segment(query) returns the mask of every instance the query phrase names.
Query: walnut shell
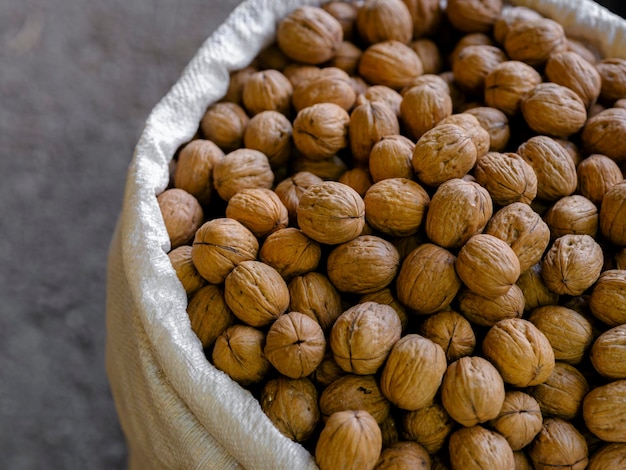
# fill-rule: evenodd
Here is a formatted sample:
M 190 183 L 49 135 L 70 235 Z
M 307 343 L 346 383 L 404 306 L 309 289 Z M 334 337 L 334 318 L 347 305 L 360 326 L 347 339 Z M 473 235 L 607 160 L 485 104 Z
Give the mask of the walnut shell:
M 341 377 L 349 374 L 342 369 L 341 369 L 334 359 L 330 348 L 326 348 L 325 354 L 323 359 L 319 366 L 313 372 L 309 377 L 318 387 L 322 390 Z
M 334 286 L 326 276 L 318 272 L 310 272 L 303 275 L 297 276 L 290 281 L 288 286 L 290 297 L 290 310 L 294 310 L 303 313 L 316 320 L 321 326 L 325 333 L 329 332 L 336 319 L 343 313 L 341 298 Z
M 256 259 L 259 247 L 256 237 L 240 223 L 232 219 L 226 218 L 219 218 L 208 221 L 197 230 L 192 247 L 192 260 L 198 271 L 210 284 L 221 284 L 234 267 L 243 261 Z
M 236 193 L 228 202 L 225 213 L 226 217 L 239 221 L 255 235 L 260 238 L 264 237 L 276 231 L 287 227 L 289 221 L 287 208 L 285 207 L 276 193 L 269 189 L 265 188 L 246 188 Z
M 441 124 L 424 133 L 416 143 L 412 159 L 412 164 L 416 177 L 425 184 L 431 186 L 437 186 L 450 179 L 463 177 L 474 165 L 477 159 L 477 150 L 475 145 L 468 145 L 472 140 L 471 135 L 458 125 L 450 124 Z
M 258 150 L 240 148 L 229 153 L 215 165 L 213 173 L 214 186 L 221 198 L 227 201 L 238 192 L 246 188 L 270 188 L 274 180 L 274 174 L 272 170 L 267 156 Z
M 488 191 L 495 203 L 504 206 L 517 202 L 531 204 L 537 193 L 537 177 L 532 167 L 518 155 L 514 153 L 489 152 L 478 160 L 474 171 L 474 175 L 478 183 Z
M 337 105 L 347 111 L 354 105 L 356 98 L 356 94 L 350 80 L 348 73 L 336 67 L 328 67 L 320 69 L 319 73 L 310 79 L 298 84 L 294 89 L 292 98 L 292 102 L 295 109 L 298 112 L 305 108 L 321 103 L 332 103 Z
M 297 276 L 310 272 L 315 271 L 318 267 L 321 256 L 321 248 L 319 244 L 305 235 L 302 231 L 293 227 L 288 227 L 274 232 L 268 236 L 261 247 L 259 254 L 259 259 L 278 271 L 284 279 L 289 280 Z
M 200 128 L 205 138 L 215 143 L 219 148 L 225 152 L 229 152 L 242 146 L 243 142 L 243 138 L 249 119 L 248 115 L 244 109 L 237 103 L 225 102 L 218 102 L 209 106 L 200 123 Z
M 157 196 L 157 201 L 170 242 L 170 249 L 174 249 L 180 246 L 190 243 L 193 239 L 196 232 L 203 223 L 204 215 L 202 207 L 196 198 L 185 190 L 177 188 L 168 188 Z
M 227 91 L 222 101 L 231 102 L 242 105 L 242 97 L 243 87 L 245 83 L 250 76 L 258 71 L 256 67 L 251 65 L 235 71 L 231 72 Z
M 293 311 L 278 317 L 272 324 L 267 333 L 264 354 L 273 366 L 282 374 L 290 378 L 297 379 L 308 376 L 316 369 L 323 359 L 326 346 L 326 342 L 323 331 L 319 323 L 303 313 Z
M 567 234 L 581 235 L 585 234 L 595 238 L 598 230 L 598 210 L 596 206 L 593 202 L 581 195 L 572 195 L 561 198 L 552 206 L 548 210 L 543 217 L 550 230 L 551 238 L 554 239 Z
M 224 331 L 235 324 L 236 318 L 226 303 L 224 295 L 223 287 L 209 284 L 201 288 L 190 298 L 187 308 L 187 312 L 190 319 L 192 329 L 201 342 L 204 349 L 210 348 Z
M 575 296 L 580 295 L 595 283 L 600 275 L 604 261 L 603 253 L 599 244 L 589 235 L 565 235 L 556 239 L 544 257 L 542 263 L 542 276 L 548 288 L 556 293 Z
M 601 99 L 609 102 L 624 98 L 626 98 L 626 81 L 625 77 L 626 69 L 626 60 L 622 58 L 604 58 L 596 63 L 595 66 L 601 78 L 601 90 L 600 95 Z
M 559 295 L 547 288 L 542 276 L 542 270 L 541 261 L 522 272 L 516 284 L 520 287 L 524 295 L 525 311 L 531 311 L 540 306 L 555 305 L 558 303 Z
M 245 386 L 261 382 L 267 376 L 271 369 L 271 365 L 263 353 L 263 349 L 265 342 L 265 334 L 257 329 L 247 325 L 237 324 L 228 328 L 216 339 L 212 354 L 212 361 L 216 368 L 224 372 L 241 385 Z
M 330 416 L 321 432 L 315 448 L 315 460 L 321 470 L 333 470 L 341 468 L 347 470 L 373 470 L 378 460 L 382 449 L 382 436 L 381 431 L 375 419 L 368 412 L 361 410 L 338 411 Z
M 488 45 L 472 45 L 463 48 L 454 59 L 452 65 L 455 81 L 462 90 L 469 94 L 481 96 L 485 88 L 485 80 L 494 68 L 507 60 L 506 54 L 499 47 Z
M 601 87 L 601 79 L 600 75 L 595 67 L 576 52 L 568 51 L 559 51 L 550 55 L 545 67 L 545 72 L 547 77 L 550 81 L 566 87 L 576 92 L 583 102 L 585 107 L 588 108 L 595 103 L 599 96 Z
M 452 100 L 449 94 L 440 87 L 424 84 L 425 85 L 412 86 L 403 96 L 400 106 L 400 118 L 404 128 L 410 137 L 416 140 L 439 123 L 444 118 L 451 115 L 453 111 L 453 107 Z
M 192 248 L 188 245 L 183 245 L 172 250 L 168 253 L 168 257 L 189 299 L 195 292 L 206 284 L 206 280 L 200 275 L 193 263 L 191 252 Z
M 395 343 L 389 354 L 380 378 L 380 388 L 384 395 L 397 407 L 406 410 L 416 410 L 424 407 L 431 403 L 440 387 L 447 363 L 444 351 L 439 345 L 428 339 L 417 334 L 409 334 L 404 336 Z
M 276 32 L 277 43 L 282 52 L 295 61 L 310 64 L 320 64 L 332 58 L 343 39 L 343 28 L 337 19 L 327 12 L 319 7 L 304 5 L 294 10 L 279 22 Z
M 389 135 L 396 135 L 400 133 L 399 122 L 395 112 L 383 102 L 376 101 L 365 103 L 357 106 L 353 109 L 350 115 L 348 135 L 349 135 L 350 147 L 353 159 L 357 162 L 367 166 L 372 147 L 382 138 Z
M 510 137 L 510 130 L 509 121 L 506 115 L 498 109 L 486 106 L 478 106 L 465 110 L 463 114 L 469 114 L 475 117 L 482 128 L 487 131 L 489 144 L 488 151 L 501 152 L 507 147 Z M 479 158 L 482 158 L 482 154 Z
M 329 67 L 334 67 L 342 70 L 352 76 L 357 74 L 358 65 L 362 52 L 360 48 L 352 42 L 345 40 L 338 47 L 335 55 L 328 63 Z M 352 88 L 356 97 L 356 89 Z M 352 87 L 353 83 L 349 83 Z M 349 97 L 350 92 L 347 92 Z
M 347 372 L 363 375 L 373 374 L 382 366 L 394 344 L 400 339 L 402 326 L 399 317 L 393 308 L 388 305 L 380 304 L 373 302 L 365 302 L 351 307 L 342 313 L 336 320 L 330 332 L 330 344 L 335 360 L 341 368 Z
M 479 32 L 490 32 L 494 24 L 500 16 L 503 6 L 502 0 L 474 0 L 470 1 L 456 0 L 452 0 L 447 3 L 446 11 L 448 18 L 454 27 L 466 33 Z
M 400 105 L 402 101 L 402 96 L 400 93 L 393 89 L 383 85 L 374 85 L 368 87 L 363 93 L 359 94 L 356 101 L 356 105 L 360 105 L 368 102 L 379 101 L 388 106 L 399 116 L 400 112 Z
M 410 43 L 410 47 L 416 52 L 422 63 L 423 67 L 423 74 L 436 74 L 442 71 L 444 60 L 438 45 L 434 40 L 423 37 L 415 40 Z
M 195 139 L 184 146 L 181 150 L 178 157 L 174 179 L 174 186 L 186 191 L 195 197 L 201 205 L 205 206 L 209 204 L 213 195 L 212 175 L 213 169 L 216 163 L 224 157 L 224 152 L 212 141 L 201 139 Z
M 626 414 L 626 380 L 617 380 L 595 388 L 586 395 L 583 402 L 583 416 L 585 424 L 590 431 L 596 436 L 601 439 L 608 442 L 618 442 L 622 443 L 626 442 L 626 420 L 623 419 Z
M 473 324 L 483 326 L 492 326 L 499 321 L 509 318 L 521 318 L 524 312 L 524 296 L 522 290 L 514 283 L 507 293 L 501 296 L 493 298 L 488 298 L 475 293 L 466 289 L 462 291 L 457 297 L 460 312 Z
M 330 253 L 327 260 L 327 275 L 337 290 L 357 294 L 364 294 L 374 292 L 386 287 L 394 280 L 400 264 L 399 253 L 392 243 L 377 236 L 371 235 L 363 235 L 335 247 Z
M 476 345 L 476 336 L 468 320 L 455 311 L 450 310 L 437 313 L 426 318 L 420 327 L 419 333 L 428 339 L 441 346 L 444 350 L 446 358 L 449 363 L 453 362 L 461 358 L 472 354 Z
M 405 439 L 416 442 L 422 446 L 431 454 L 438 452 L 443 448 L 447 439 L 454 427 L 454 422 L 440 403 L 435 400 L 429 404 L 419 409 L 405 412 L 402 416 L 402 435 Z
M 612 468 L 621 468 L 626 466 L 626 444 L 616 443 L 610 443 L 604 445 L 597 451 L 593 454 L 589 461 L 588 470 L 600 470 Z
M 474 426 L 456 430 L 450 437 L 449 447 L 450 459 L 453 469 L 475 470 L 490 469 L 514 469 L 514 458 L 512 450 L 504 437 L 497 433 L 479 426 Z
M 374 470 L 391 470 L 399 468 L 409 468 L 417 470 L 430 470 L 431 466 L 431 460 L 429 454 L 422 446 L 417 443 L 408 441 L 398 442 L 390 446 L 383 449 L 380 456 L 377 464 Z
M 225 280 L 225 298 L 226 302 L 233 312 L 242 322 L 255 327 L 263 327 L 272 323 L 287 310 L 289 303 L 289 293 L 287 285 L 278 272 L 274 268 L 258 261 L 250 260 L 240 262 L 228 275 Z
M 323 180 L 314 174 L 309 172 L 297 172 L 283 180 L 277 184 L 274 190 L 288 210 L 289 218 L 292 223 L 297 221 L 297 207 L 298 207 L 301 195 L 311 186 L 322 182 Z
M 465 112 L 460 112 L 462 113 L 453 114 L 441 120 L 438 125 L 451 124 L 457 125 L 466 131 L 470 135 L 471 139 L 475 146 L 477 151 L 477 161 L 481 158 L 489 151 L 490 145 L 490 135 L 481 125 L 477 118 L 472 114 Z
M 403 96 L 414 87 L 424 85 L 439 89 L 447 94 L 451 95 L 452 91 L 451 86 L 453 79 L 452 72 L 448 71 L 440 74 L 429 74 L 425 73 L 421 75 L 414 77 L 409 84 L 400 90 L 400 95 Z M 445 79 L 448 75 L 444 75 L 449 73 L 449 81 Z
M 292 173 L 307 172 L 311 173 L 325 181 L 337 181 L 344 172 L 348 170 L 348 166 L 343 159 L 336 155 L 321 160 L 319 159 L 311 159 L 298 152 L 293 157 L 290 162 Z
M 460 250 L 455 262 L 455 268 L 458 276 L 469 289 L 484 297 L 493 298 L 505 295 L 517 280 L 520 274 L 520 265 L 517 255 L 507 243 L 494 236 L 486 234 L 478 234 L 471 237 Z
M 262 70 L 250 76 L 243 87 L 243 105 L 250 115 L 253 116 L 264 111 L 270 110 L 279 112 L 286 115 L 290 114 L 291 110 L 291 101 L 293 90 L 291 83 L 284 74 L 278 70 L 272 69 Z
M 352 188 L 362 197 L 364 197 L 366 193 L 373 183 L 369 171 L 365 168 L 359 167 L 355 167 L 346 171 L 339 177 L 338 182 L 348 185 Z
M 563 361 L 575 365 L 581 362 L 593 340 L 593 332 L 591 323 L 581 314 L 567 307 L 556 305 L 546 305 L 534 309 L 528 319 L 533 324 L 546 336 L 552 347 L 556 361 Z
M 390 288 L 384 288 L 374 292 L 365 294 L 360 297 L 358 303 L 370 302 L 374 302 L 391 306 L 397 313 L 400 319 L 402 327 L 402 331 L 405 331 L 408 325 L 409 320 L 408 315 L 406 310 L 394 296 Z
M 577 189 L 579 193 L 600 207 L 605 194 L 612 186 L 624 180 L 621 170 L 615 161 L 604 155 L 598 154 L 593 154 L 582 160 L 577 166 L 578 182 Z
M 542 220 L 540 216 L 527 205 L 520 202 L 515 202 L 504 207 L 494 214 L 487 225 L 485 233 L 492 235 L 506 242 L 512 249 L 518 258 L 521 273 L 540 261 L 550 242 L 550 230 L 548 225 Z
M 333 16 L 342 26 L 344 40 L 353 38 L 356 27 L 356 19 L 358 12 L 358 8 L 356 4 L 344 1 L 329 1 L 322 4 L 320 7 Z
M 455 270 L 455 256 L 447 250 L 434 244 L 426 243 L 419 246 L 409 253 L 402 263 L 396 282 L 397 299 L 404 305 L 419 314 L 430 314 L 446 308 L 451 303 L 461 286 L 461 282 Z
M 516 60 L 524 62 L 534 67 L 543 65 L 549 58 L 552 53 L 565 49 L 566 45 L 566 38 L 563 27 L 556 21 L 546 18 L 536 18 L 516 21 L 509 25 L 509 29 L 504 40 L 504 48 L 510 58 Z
M 416 52 L 407 45 L 394 39 L 373 44 L 364 50 L 359 63 L 358 69 L 359 75 L 363 77 L 367 82 L 373 85 L 384 85 L 396 90 L 399 90 L 410 83 L 413 78 L 423 73 L 423 66 L 419 57 Z
M 349 410 L 366 410 L 380 425 L 388 416 L 390 411 L 391 405 L 389 401 L 382 393 L 378 384 L 376 377 L 372 375 L 361 375 L 349 374 L 341 377 L 332 382 L 322 391 L 319 401 L 319 405 L 322 416 L 325 422 L 334 412 Z
M 387 135 L 380 139 L 372 148 L 369 155 L 369 169 L 373 182 L 378 182 L 388 178 L 402 178 L 413 179 L 412 158 L 415 145 L 413 141 L 402 135 Z
M 523 6 L 508 6 L 507 8 L 503 8 L 499 17 L 495 22 L 493 26 L 493 35 L 496 42 L 503 44 L 506 37 L 512 24 L 521 20 L 534 20 L 544 18 L 541 14 L 533 9 Z
M 533 169 L 537 177 L 537 198 L 547 201 L 555 201 L 562 197 L 570 195 L 576 190 L 577 178 L 575 165 L 565 148 L 555 140 L 547 136 L 541 135 L 532 137 L 519 146 L 516 153 L 520 155 Z
M 504 402 L 501 409 L 497 417 L 490 422 L 491 426 L 506 439 L 512 450 L 516 451 L 522 449 L 526 446 L 531 443 L 535 436 L 542 430 L 543 418 L 538 402 L 530 395 L 521 391 L 506 391 Z
M 516 387 L 525 387 L 539 384 L 545 382 L 554 369 L 555 357 L 551 346 L 545 335 L 529 321 L 519 318 L 501 320 L 491 327 L 485 336 L 482 344 L 483 354 L 496 368 L 500 373 L 504 381 Z
M 293 123 L 293 138 L 295 146 L 307 158 L 315 160 L 322 160 L 333 156 L 342 149 L 348 146 L 348 130 L 350 122 L 350 115 L 339 105 L 332 103 L 318 103 L 299 111 Z
M 263 411 L 282 434 L 296 442 L 307 441 L 313 434 L 320 419 L 320 412 L 318 404 L 318 393 L 312 382 L 308 378 L 294 379 L 280 376 L 269 381 L 264 385 L 259 402 Z
M 413 37 L 417 38 L 435 33 L 442 22 L 443 18 L 443 11 L 441 3 L 437 0 L 403 0 L 409 9 L 413 25 Z
M 622 247 L 626 245 L 626 182 L 624 180 L 612 186 L 605 194 L 599 214 L 600 227 L 602 234 L 611 242 L 615 245 Z
M 405 4 L 400 0 L 366 0 L 358 9 L 356 21 L 356 28 L 360 36 L 365 42 L 370 44 L 390 40 L 395 40 L 407 44 L 411 41 L 413 34 L 413 26 L 409 10 Z
M 626 355 L 626 325 L 619 325 L 604 332 L 594 342 L 590 352 L 590 358 L 594 367 L 602 376 L 612 380 L 621 379 L 626 379 L 626 362 L 624 359 Z
M 626 108 L 609 108 L 598 113 L 588 119 L 583 129 L 581 136 L 584 151 L 588 154 L 592 154 L 597 153 L 605 155 L 619 163 L 626 161 L 626 141 L 622 138 L 626 131 Z
M 566 420 L 572 420 L 581 413 L 583 398 L 588 392 L 590 387 L 583 374 L 577 370 L 574 366 L 563 362 L 556 362 L 553 371 L 544 383 L 534 386 L 529 391 L 538 402 L 544 416 L 548 416 L 560 418 Z
M 535 470 L 550 470 L 556 467 L 567 468 L 574 470 L 583 470 L 587 467 L 588 459 L 588 449 L 584 438 L 580 432 L 570 422 L 557 418 L 547 418 L 544 422 L 542 431 L 539 433 L 529 449 L 529 454 Z
M 292 135 L 293 131 L 292 124 L 286 116 L 277 111 L 267 110 L 257 114 L 250 119 L 244 133 L 243 140 L 245 147 L 260 151 L 266 155 L 272 168 L 277 168 L 286 164 L 293 150 L 293 142 Z
M 520 61 L 510 60 L 497 64 L 484 79 L 485 86 L 484 91 L 485 102 L 490 106 L 498 109 L 509 116 L 513 116 L 519 113 L 522 102 L 535 86 L 542 82 L 541 76 L 532 66 Z

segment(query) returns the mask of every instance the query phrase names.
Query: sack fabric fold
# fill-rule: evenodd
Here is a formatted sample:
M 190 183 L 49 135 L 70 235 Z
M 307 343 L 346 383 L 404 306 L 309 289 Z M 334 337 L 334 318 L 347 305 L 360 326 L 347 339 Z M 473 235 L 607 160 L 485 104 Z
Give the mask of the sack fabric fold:
M 170 245 L 156 198 L 167 186 L 169 179 L 169 163 L 180 146 L 192 139 L 207 107 L 225 95 L 230 72 L 249 65 L 263 47 L 272 42 L 278 20 L 302 4 L 319 5 L 315 0 L 247 0 L 238 6 L 228 18 L 202 45 L 172 88 L 151 112 L 138 142 L 128 170 L 122 209 L 109 250 L 107 273 L 106 325 L 106 369 L 120 423 L 128 445 L 130 469 L 317 469 L 313 456 L 304 447 L 281 435 L 265 415 L 254 396 L 207 362 L 200 342 L 192 331 L 186 312 L 187 297 L 167 257 Z M 563 24 L 568 35 L 590 41 L 603 55 L 626 58 L 626 23 L 590 0 L 514 0 L 511 4 L 528 6 Z

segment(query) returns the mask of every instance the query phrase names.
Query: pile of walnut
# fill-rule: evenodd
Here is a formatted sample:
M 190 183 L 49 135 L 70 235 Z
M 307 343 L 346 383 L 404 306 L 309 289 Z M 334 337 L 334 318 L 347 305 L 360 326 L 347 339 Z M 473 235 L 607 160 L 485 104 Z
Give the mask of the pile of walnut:
M 195 139 L 181 148 L 172 165 L 172 185 L 157 197 L 173 247 L 169 257 L 189 297 L 188 315 L 210 362 L 258 397 L 261 407 L 280 432 L 309 449 L 322 469 L 418 468 L 423 469 L 626 469 L 626 60 L 600 57 L 588 45 L 566 36 L 561 25 L 526 8 L 503 6 L 499 0 L 449 0 L 443 11 L 438 0 L 368 0 L 299 7 L 277 25 L 276 42 L 263 50 L 252 65 L 232 74 L 226 97 L 206 110 Z

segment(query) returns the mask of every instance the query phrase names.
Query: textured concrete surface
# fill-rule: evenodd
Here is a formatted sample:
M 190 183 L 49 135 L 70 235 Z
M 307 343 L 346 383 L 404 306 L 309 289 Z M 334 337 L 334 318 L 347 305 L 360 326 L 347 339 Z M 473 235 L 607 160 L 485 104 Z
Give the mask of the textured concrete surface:
M 235 0 L 108 0 L 102 3 L 88 0 L 1 0 L 0 9 L 0 467 L 11 470 L 50 469 L 113 469 L 125 467 L 126 450 L 108 388 L 104 367 L 104 322 L 106 255 L 122 198 L 126 169 L 143 124 L 151 108 L 164 95 L 200 44 L 239 2 Z M 624 2 L 609 2 L 624 14 Z

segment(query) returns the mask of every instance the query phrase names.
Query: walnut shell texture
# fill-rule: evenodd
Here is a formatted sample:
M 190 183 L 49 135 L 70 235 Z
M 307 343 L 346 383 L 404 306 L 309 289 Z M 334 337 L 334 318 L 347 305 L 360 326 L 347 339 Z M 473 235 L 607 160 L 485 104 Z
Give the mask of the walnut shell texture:
M 513 452 L 505 438 L 496 432 L 487 429 L 481 426 L 474 426 L 457 430 L 451 435 L 449 445 L 450 458 L 453 469 L 475 470 L 490 469 L 514 469 L 514 459 Z

